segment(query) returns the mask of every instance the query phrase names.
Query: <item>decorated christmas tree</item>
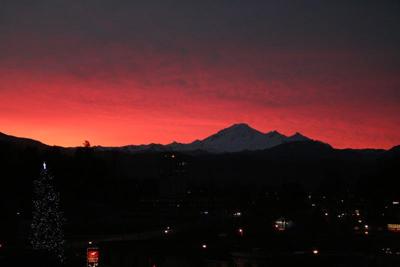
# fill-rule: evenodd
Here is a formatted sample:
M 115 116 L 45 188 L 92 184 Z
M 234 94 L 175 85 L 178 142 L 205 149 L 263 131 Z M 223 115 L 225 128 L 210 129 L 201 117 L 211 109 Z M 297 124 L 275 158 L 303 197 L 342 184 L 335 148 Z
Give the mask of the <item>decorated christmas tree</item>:
M 53 183 L 53 178 L 48 171 L 44 162 L 40 177 L 34 181 L 33 216 L 31 227 L 32 232 L 31 235 L 31 245 L 34 250 L 39 250 L 46 253 L 51 256 L 56 257 L 60 262 L 64 262 L 64 242 L 63 225 L 64 221 L 63 214 L 60 209 L 60 199 L 59 194 L 55 189 Z

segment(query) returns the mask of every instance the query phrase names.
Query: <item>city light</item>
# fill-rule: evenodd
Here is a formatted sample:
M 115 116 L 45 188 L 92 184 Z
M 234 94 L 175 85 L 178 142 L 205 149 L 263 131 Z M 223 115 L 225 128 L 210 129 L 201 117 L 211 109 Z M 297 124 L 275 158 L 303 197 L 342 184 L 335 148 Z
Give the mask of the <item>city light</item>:
M 243 214 L 239 211 L 236 212 L 232 214 L 234 215 L 232 216 L 237 217 L 239 217 Z
M 168 226 L 164 229 L 163 233 L 164 231 L 164 235 L 165 233 L 166 235 L 170 233 L 171 231 L 171 230 L 170 226 Z
M 315 249 L 311 252 L 315 255 L 319 254 L 319 250 Z
M 242 236 L 243 236 L 244 232 L 242 228 L 239 228 L 238 231 L 239 235 Z

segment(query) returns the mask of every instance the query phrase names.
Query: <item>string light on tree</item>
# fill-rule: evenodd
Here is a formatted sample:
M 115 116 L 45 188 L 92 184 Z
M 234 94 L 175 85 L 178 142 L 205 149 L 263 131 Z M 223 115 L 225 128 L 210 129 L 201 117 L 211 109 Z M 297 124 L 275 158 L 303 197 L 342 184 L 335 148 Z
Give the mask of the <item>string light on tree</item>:
M 39 178 L 34 181 L 33 213 L 33 217 L 31 225 L 31 238 L 30 242 L 33 249 L 44 251 L 53 256 L 57 257 L 60 262 L 64 262 L 64 240 L 63 225 L 64 221 L 63 214 L 60 209 L 59 193 L 55 189 L 53 185 L 53 178 L 48 172 L 46 163 L 43 163 L 43 168 Z

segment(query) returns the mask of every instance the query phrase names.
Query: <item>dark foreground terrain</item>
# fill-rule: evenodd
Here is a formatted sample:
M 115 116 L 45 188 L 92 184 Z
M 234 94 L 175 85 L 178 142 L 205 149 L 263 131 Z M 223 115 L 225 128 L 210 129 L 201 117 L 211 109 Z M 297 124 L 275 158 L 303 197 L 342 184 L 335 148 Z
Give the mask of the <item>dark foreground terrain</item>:
M 60 195 L 62 208 L 66 221 L 64 226 L 66 243 L 66 266 L 85 266 L 87 247 L 99 247 L 101 266 L 326 266 L 400 266 L 400 234 L 393 227 L 400 223 L 400 167 L 399 146 L 389 150 L 336 150 L 325 144 L 311 141 L 285 144 L 263 151 L 213 155 L 199 151 L 180 153 L 169 151 L 148 151 L 134 154 L 121 151 L 104 151 L 94 148 L 72 148 L 50 147 L 31 140 L 12 139 L 3 136 L 0 140 L 0 245 L 0 266 L 58 266 L 46 254 L 31 250 L 29 245 L 30 225 L 32 218 L 32 182 L 39 176 L 42 161 L 46 161 Z

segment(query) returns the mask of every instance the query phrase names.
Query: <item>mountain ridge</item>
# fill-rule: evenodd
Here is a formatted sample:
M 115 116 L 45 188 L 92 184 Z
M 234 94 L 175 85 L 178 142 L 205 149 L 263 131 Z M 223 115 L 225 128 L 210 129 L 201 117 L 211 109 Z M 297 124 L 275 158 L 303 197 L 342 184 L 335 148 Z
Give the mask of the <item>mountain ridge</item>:
M 245 151 L 254 151 L 267 149 L 281 144 L 296 141 L 312 141 L 312 139 L 298 133 L 291 136 L 287 136 L 280 133 L 276 130 L 264 133 L 251 127 L 245 123 L 236 123 L 213 134 L 201 140 L 198 139 L 190 143 L 182 143 L 174 142 L 164 145 L 159 145 L 159 150 L 167 150 L 184 152 L 191 151 L 205 151 L 211 153 L 231 153 Z M 132 145 L 122 146 L 125 151 L 136 152 L 154 148 L 155 144 L 150 144 L 146 145 Z
M 179 152 L 199 152 L 220 154 L 223 153 L 233 153 L 249 151 L 262 151 L 290 143 L 306 142 L 307 143 L 319 143 L 327 145 L 331 147 L 330 145 L 320 141 L 312 139 L 298 132 L 289 136 L 282 134 L 275 130 L 264 133 L 252 127 L 245 123 L 236 123 L 217 132 L 203 139 L 197 139 L 189 143 L 180 143 L 175 141 L 168 144 L 159 144 L 155 143 L 136 145 L 128 145 L 111 147 L 105 146 L 93 146 L 93 149 L 100 151 L 109 151 L 116 150 L 128 153 L 149 152 L 166 152 L 170 151 Z M 17 137 L 0 132 L 0 142 L 9 141 L 24 146 L 30 145 L 38 147 L 53 147 L 30 138 Z M 381 150 L 384 151 L 383 149 L 346 149 L 355 151 Z M 54 146 L 69 149 L 80 148 L 78 147 L 68 147 Z M 394 146 L 392 149 L 398 150 L 398 146 Z M 336 149 L 345 151 L 345 149 Z

